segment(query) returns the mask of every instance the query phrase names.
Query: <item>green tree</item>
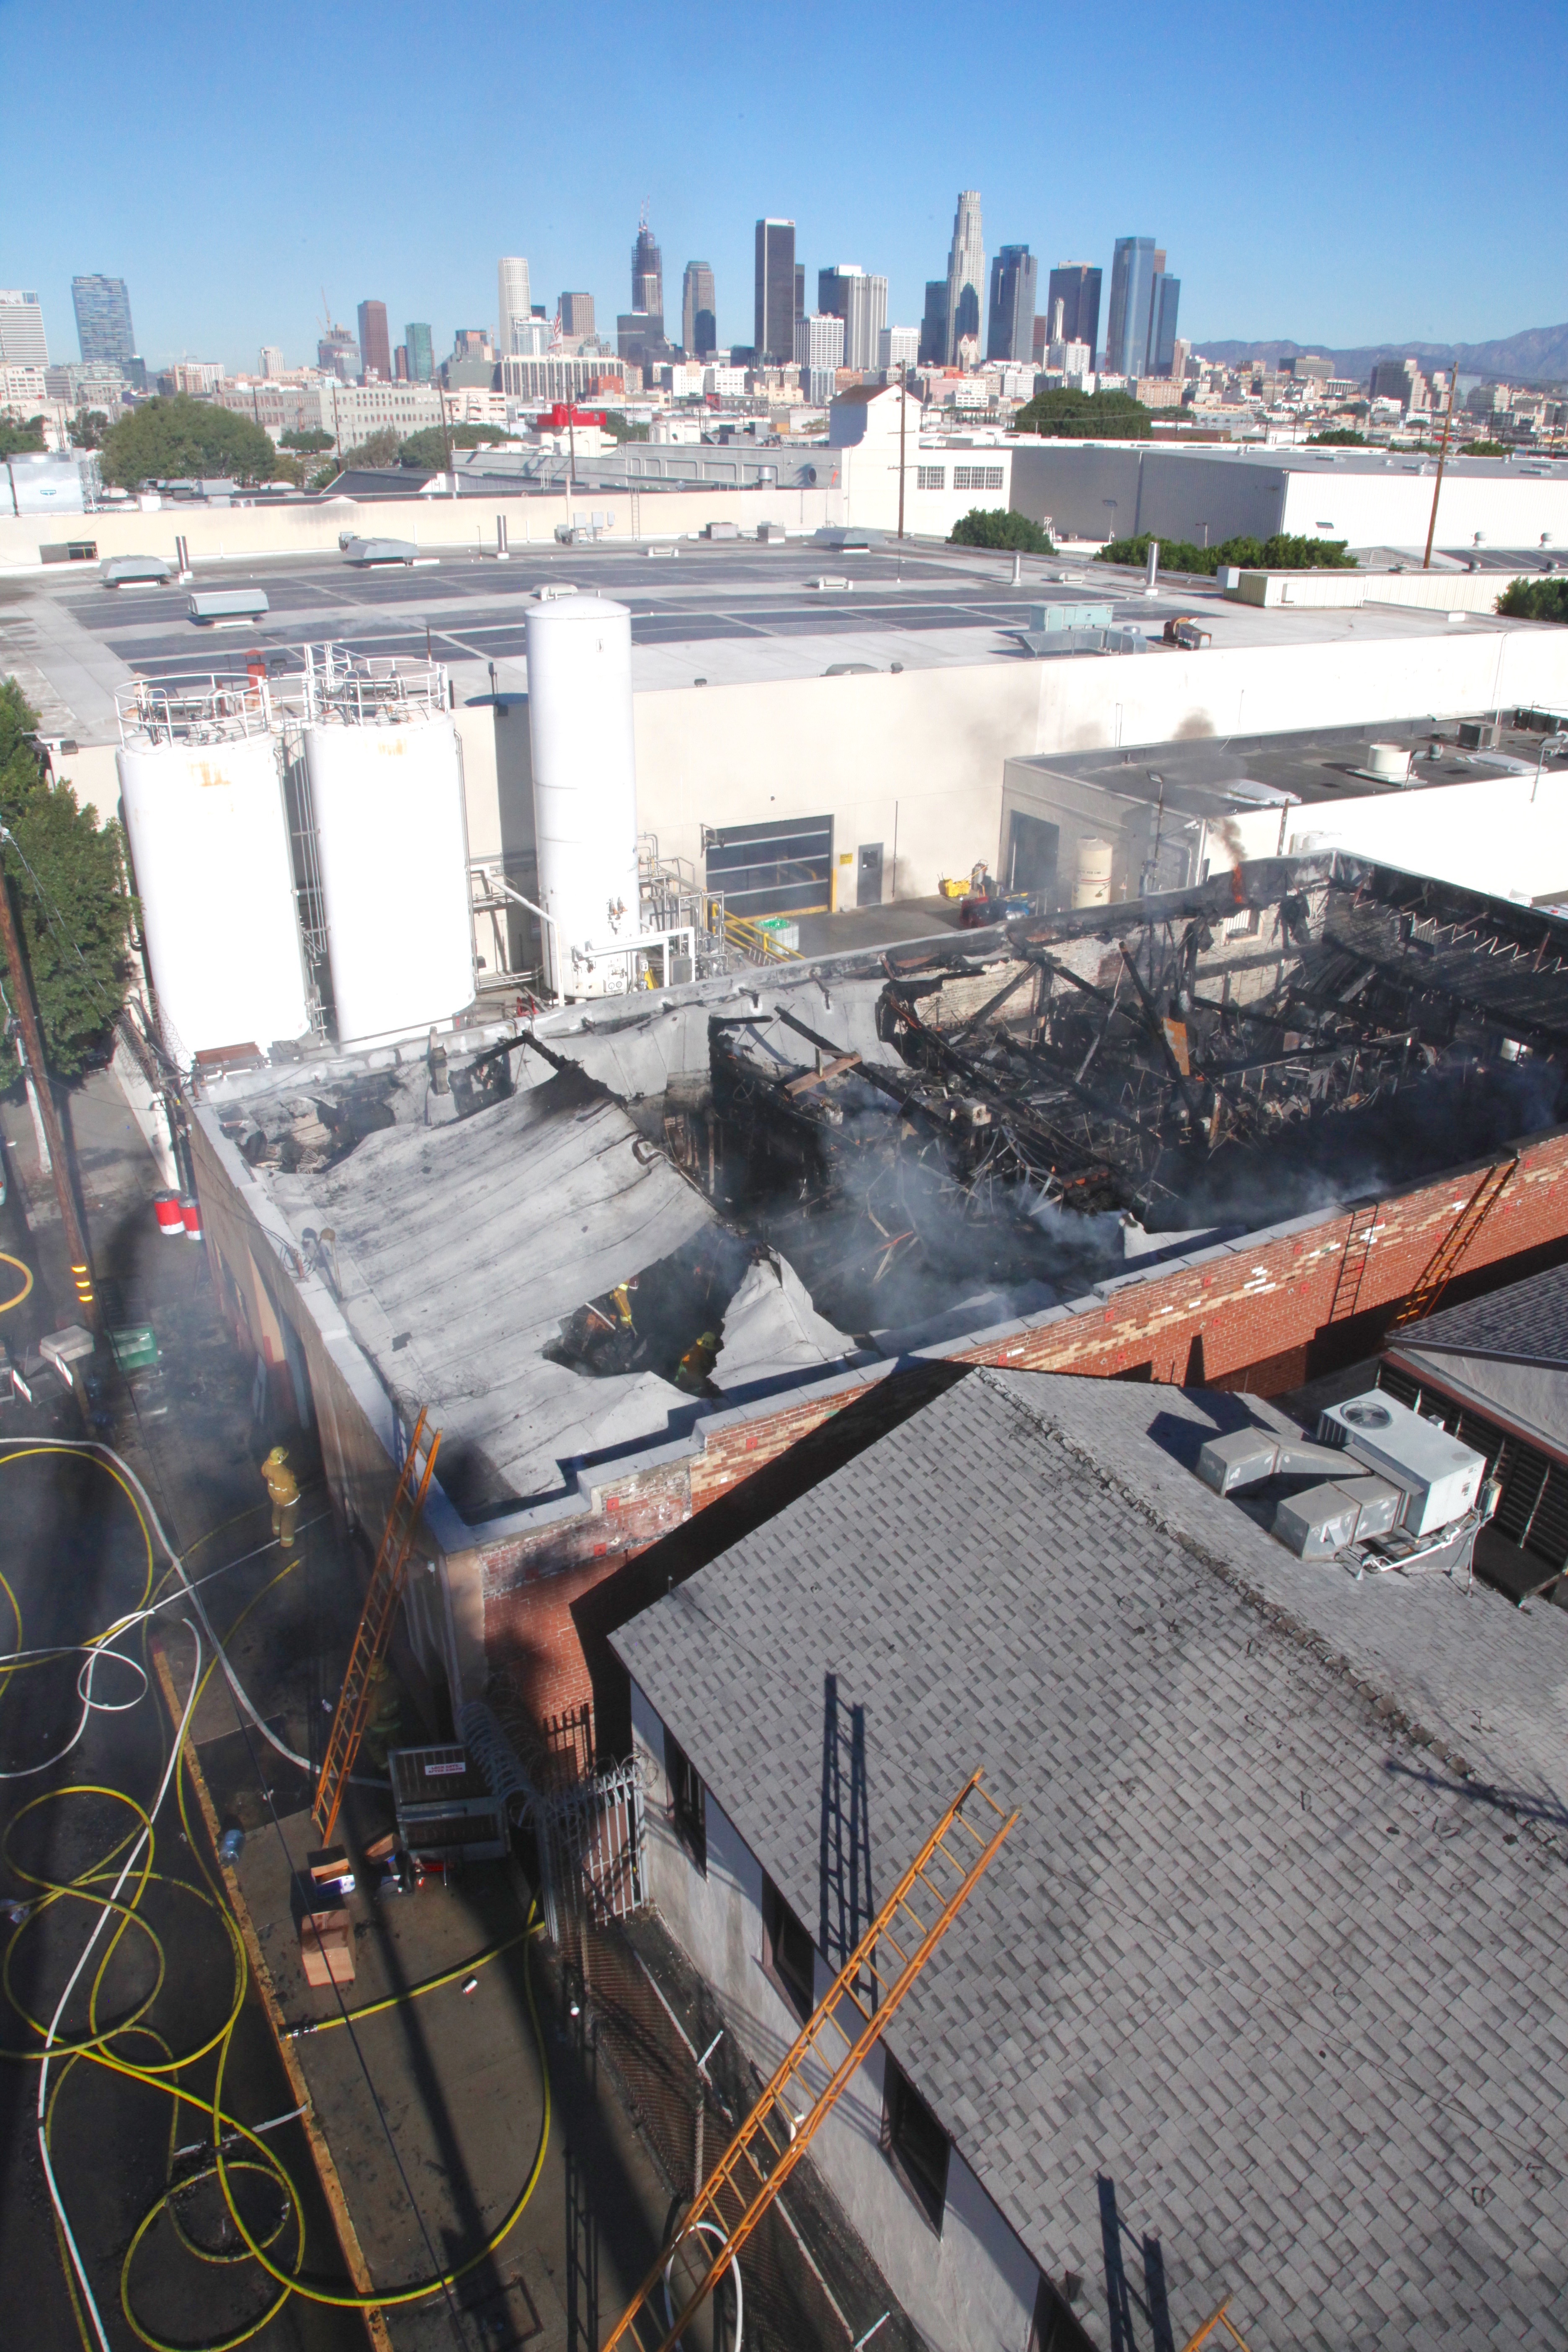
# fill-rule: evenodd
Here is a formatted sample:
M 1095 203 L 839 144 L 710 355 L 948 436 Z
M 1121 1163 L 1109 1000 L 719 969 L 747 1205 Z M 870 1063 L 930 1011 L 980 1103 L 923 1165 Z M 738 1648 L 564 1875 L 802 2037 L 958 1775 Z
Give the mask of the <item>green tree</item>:
M 1055 552 L 1052 540 L 1041 526 L 1015 509 L 973 509 L 957 521 L 950 534 L 949 544 L 1022 551 L 1046 555 Z
M 0 460 L 16 455 L 42 453 L 45 449 L 45 420 L 41 415 L 24 422 L 12 415 L 0 415 Z
M 96 450 L 101 447 L 110 422 L 106 412 L 94 409 L 77 413 L 68 426 L 68 437 L 73 446 L 88 450 Z
M 1098 391 L 1092 394 L 1063 388 L 1043 391 L 1018 411 L 1014 421 L 1014 430 L 1053 437 L 1142 439 L 1150 436 L 1151 411 L 1131 394 L 1116 391 Z
M 1331 427 L 1308 436 L 1308 446 L 1367 446 L 1367 436 L 1360 431 L 1347 427 Z
M 440 425 L 434 425 L 418 430 L 399 444 L 398 461 L 407 467 L 439 471 L 446 467 L 446 444 Z M 521 437 L 499 427 L 458 423 L 447 428 L 453 450 L 478 448 L 516 440 Z
M 1174 573 L 1212 575 L 1223 566 L 1271 571 L 1357 568 L 1345 541 L 1332 541 L 1288 534 L 1275 534 L 1264 541 L 1245 534 L 1206 548 L 1181 541 L 1160 541 L 1162 570 Z M 1097 552 L 1096 561 L 1142 568 L 1153 536 L 1146 533 L 1109 542 Z
M 129 973 L 127 946 L 135 908 L 126 886 L 121 836 L 117 824 L 99 824 L 91 812 L 79 809 L 70 785 L 47 780 L 29 737 L 37 720 L 13 678 L 0 679 L 0 819 L 16 838 L 18 849 L 4 848 L 5 868 L 15 886 L 26 954 L 33 981 L 48 1065 L 58 1076 L 79 1074 L 100 1045 L 123 1000 Z M 0 955 L 0 973 L 13 996 L 16 979 Z
M 319 428 L 290 428 L 281 433 L 280 439 L 282 448 L 304 455 L 313 454 L 331 448 L 333 445 L 333 435 Z
M 1491 439 L 1479 439 L 1467 446 L 1462 454 L 1474 457 L 1507 457 L 1510 453 L 1510 445 Z
M 400 438 L 395 428 L 388 426 L 375 430 L 363 441 L 345 451 L 342 462 L 344 467 L 367 468 L 389 467 L 399 462 Z
M 1568 625 L 1568 577 L 1559 577 L 1514 581 L 1497 600 L 1496 610 L 1501 615 Z
M 646 423 L 633 424 L 620 412 L 607 411 L 603 413 L 603 431 L 617 443 L 647 440 L 649 429 Z
M 212 404 L 183 394 L 147 401 L 119 420 L 105 435 L 100 463 L 104 480 L 131 489 L 155 480 L 207 476 L 253 482 L 270 478 L 276 471 L 276 453 L 268 435 L 252 421 Z

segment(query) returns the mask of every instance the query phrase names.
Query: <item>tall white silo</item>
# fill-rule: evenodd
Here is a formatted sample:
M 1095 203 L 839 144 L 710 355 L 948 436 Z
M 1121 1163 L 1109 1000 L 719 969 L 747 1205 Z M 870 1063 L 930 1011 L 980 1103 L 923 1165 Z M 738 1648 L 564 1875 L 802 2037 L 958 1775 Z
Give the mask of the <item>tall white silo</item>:
M 258 697 L 220 693 L 205 700 L 194 694 L 181 702 L 144 697 L 139 710 L 125 709 L 117 760 L 121 804 L 156 995 L 169 1049 L 184 1064 L 205 1049 L 297 1040 L 309 1027 L 309 1012 L 279 747 Z
M 405 692 L 396 679 L 368 682 L 354 673 L 340 688 L 321 696 L 304 732 L 337 1034 L 343 1045 L 403 1035 L 450 1021 L 472 1002 L 475 992 L 466 821 L 457 728 L 434 690 Z
M 552 921 L 544 927 L 547 971 L 555 992 L 571 997 L 621 992 L 636 982 L 632 958 L 613 952 L 636 940 L 639 928 L 637 831 L 629 611 L 612 600 L 584 594 L 555 599 L 529 610 L 526 622 L 530 723 L 540 903 Z

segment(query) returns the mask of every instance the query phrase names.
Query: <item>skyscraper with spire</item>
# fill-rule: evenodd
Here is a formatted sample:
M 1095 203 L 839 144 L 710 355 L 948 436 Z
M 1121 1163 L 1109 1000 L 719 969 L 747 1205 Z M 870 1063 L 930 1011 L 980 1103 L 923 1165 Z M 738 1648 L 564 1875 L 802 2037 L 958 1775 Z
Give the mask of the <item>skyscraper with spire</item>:
M 632 311 L 651 314 L 663 323 L 662 263 L 661 251 L 649 227 L 646 205 L 642 212 L 632 257 Z
M 961 341 L 970 337 L 980 345 L 985 268 L 980 194 L 973 190 L 959 193 L 948 268 L 947 364 L 955 363 Z

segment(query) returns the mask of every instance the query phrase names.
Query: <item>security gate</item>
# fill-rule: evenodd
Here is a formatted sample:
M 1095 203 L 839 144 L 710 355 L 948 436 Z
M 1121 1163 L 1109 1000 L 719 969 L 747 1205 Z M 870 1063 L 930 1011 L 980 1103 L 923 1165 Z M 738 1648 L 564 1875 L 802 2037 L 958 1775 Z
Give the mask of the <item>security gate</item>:
M 561 1943 L 567 1916 L 585 1910 L 595 1926 L 644 1909 L 648 1901 L 644 1839 L 644 1798 L 638 1765 L 634 1759 L 612 1768 L 541 1804 L 536 1818 L 545 1885 L 547 1928 L 553 1941 Z

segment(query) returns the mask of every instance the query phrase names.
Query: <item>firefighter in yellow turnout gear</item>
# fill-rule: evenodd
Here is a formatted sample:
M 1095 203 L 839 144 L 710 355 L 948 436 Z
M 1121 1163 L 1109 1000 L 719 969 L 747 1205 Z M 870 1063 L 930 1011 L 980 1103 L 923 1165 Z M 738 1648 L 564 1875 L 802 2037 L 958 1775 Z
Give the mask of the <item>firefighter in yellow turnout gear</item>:
M 261 1474 L 272 1504 L 272 1533 L 285 1549 L 293 1548 L 300 1496 L 297 1478 L 289 1465 L 286 1450 L 277 1445 L 266 1457 L 261 1466 Z

